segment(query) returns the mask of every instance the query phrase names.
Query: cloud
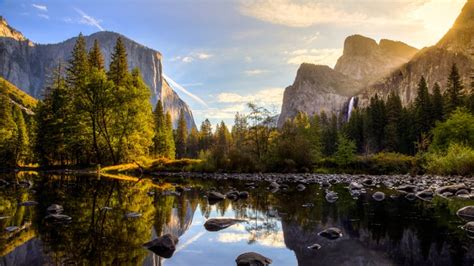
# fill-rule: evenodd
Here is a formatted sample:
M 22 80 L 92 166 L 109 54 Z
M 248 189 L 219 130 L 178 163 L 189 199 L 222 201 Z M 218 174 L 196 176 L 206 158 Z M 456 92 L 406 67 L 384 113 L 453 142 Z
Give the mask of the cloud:
M 100 24 L 102 21 L 93 17 L 88 15 L 83 11 L 81 9 L 75 8 L 76 12 L 80 14 L 81 16 L 81 21 L 80 19 L 79 23 L 83 24 L 97 27 L 99 30 L 104 31 L 104 29 Z
M 196 82 L 192 83 L 182 83 L 181 85 L 185 87 L 192 87 L 203 86 L 204 84 L 200 82 Z
M 268 88 L 256 92 L 252 94 L 243 95 L 236 93 L 230 92 L 226 92 L 220 93 L 217 97 L 217 101 L 220 103 L 241 103 L 245 104 L 250 102 L 255 103 L 259 105 L 280 105 L 282 101 L 283 97 L 284 89 L 282 88 Z
M 36 4 L 32 4 L 32 8 L 33 7 L 41 11 L 46 12 L 48 11 L 47 6 L 45 5 Z
M 195 58 L 188 56 L 184 57 L 183 57 L 181 61 L 185 63 L 189 63 L 195 60 L 193 59 Z
M 270 72 L 268 70 L 260 69 L 251 69 L 249 70 L 245 70 L 244 73 L 249 76 L 255 76 L 259 75 Z
M 198 59 L 205 60 L 211 58 L 213 55 L 205 53 L 195 53 L 195 55 Z
M 194 94 L 189 91 L 179 84 L 163 73 L 163 76 L 168 83 L 174 88 L 184 93 L 202 105 L 206 107 L 208 107 L 208 106 L 201 98 Z
M 47 19 L 49 20 L 50 18 L 48 15 L 44 14 L 38 14 L 38 16 L 42 18 Z
M 327 65 L 333 68 L 338 59 L 342 54 L 342 49 L 301 49 L 290 52 L 286 52 L 289 56 L 286 63 L 290 64 L 299 65 L 303 63 L 311 63 L 323 65 Z
M 292 0 L 242 0 L 240 7 L 241 14 L 266 22 L 291 27 L 306 27 L 323 24 L 348 25 L 359 24 L 363 23 L 369 25 L 373 23 L 384 24 L 397 24 L 416 23 L 416 21 L 409 19 L 409 14 L 428 3 L 448 2 L 449 1 L 429 0 L 408 0 L 386 1 L 336 1 L 324 0 L 320 1 L 308 0 L 290 1 Z

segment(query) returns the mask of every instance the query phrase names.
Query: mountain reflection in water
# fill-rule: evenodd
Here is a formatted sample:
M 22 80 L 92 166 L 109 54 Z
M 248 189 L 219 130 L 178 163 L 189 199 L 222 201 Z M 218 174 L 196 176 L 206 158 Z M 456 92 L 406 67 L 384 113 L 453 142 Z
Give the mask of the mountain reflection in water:
M 474 205 L 473 201 L 467 200 L 436 198 L 430 202 L 418 200 L 409 201 L 403 197 L 394 199 L 389 196 L 396 192 L 380 188 L 387 196 L 384 201 L 378 202 L 371 199 L 372 189 L 358 199 L 353 199 L 346 188 L 346 184 L 333 185 L 332 190 L 338 192 L 339 199 L 334 203 L 328 203 L 324 197 L 324 191 L 317 185 L 309 185 L 304 192 L 298 192 L 292 183 L 288 191 L 268 192 L 266 182 L 251 190 L 249 199 L 236 201 L 226 200 L 211 206 L 204 196 L 212 187 L 223 193 L 232 189 L 246 190 L 244 182 L 229 180 L 223 181 L 171 178 L 164 178 L 154 182 L 147 178 L 139 180 L 133 177 L 119 176 L 49 175 L 29 173 L 15 174 L 1 174 L 0 178 L 8 181 L 10 185 L 0 188 L 0 265 L 59 265 L 63 264 L 96 265 L 234 265 L 236 257 L 243 252 L 254 251 L 271 258 L 274 265 L 472 265 L 474 261 L 474 243 L 460 227 L 465 223 L 454 214 L 462 206 Z M 173 256 L 169 259 L 163 259 L 143 248 L 141 244 L 167 233 L 179 236 L 179 242 Z M 248 220 L 217 232 L 207 232 L 203 225 L 207 219 L 215 217 L 228 217 Z M 47 215 L 46 208 L 54 203 L 63 205 L 65 214 L 72 217 L 72 222 L 60 224 L 47 223 L 43 218 Z M 328 227 L 339 227 L 343 232 L 343 237 L 334 241 L 323 238 L 317 234 Z M 37 201 L 39 205 L 29 206 L 17 206 L 27 200 Z M 23 180 L 32 180 L 32 187 L 15 185 Z M 191 189 L 178 193 L 173 193 L 176 185 Z M 142 214 L 136 218 L 128 218 L 124 215 L 131 212 Z M 307 248 L 315 243 L 323 246 L 318 251 Z M 19 226 L 14 232 L 7 232 L 6 227 Z

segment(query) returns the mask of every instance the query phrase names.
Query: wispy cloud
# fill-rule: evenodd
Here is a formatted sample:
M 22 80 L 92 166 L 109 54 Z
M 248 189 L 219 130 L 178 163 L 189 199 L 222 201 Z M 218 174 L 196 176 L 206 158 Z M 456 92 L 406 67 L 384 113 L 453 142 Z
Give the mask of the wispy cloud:
M 90 16 L 80 9 L 76 8 L 75 9 L 78 14 L 81 15 L 81 20 L 79 21 L 80 23 L 88 25 L 97 27 L 99 30 L 104 31 L 104 29 L 100 24 L 102 21 L 91 16 Z
M 287 63 L 290 64 L 299 65 L 303 63 L 310 63 L 323 65 L 327 65 L 333 68 L 338 59 L 342 54 L 342 49 L 299 49 L 297 50 L 285 53 L 288 55 Z
M 185 56 L 177 56 L 173 57 L 170 61 L 174 61 L 172 62 L 179 61 L 185 63 L 190 63 L 196 60 L 207 60 L 214 56 L 213 55 L 208 53 L 202 52 L 192 52 Z
M 184 93 L 202 105 L 206 107 L 208 107 L 208 106 L 201 98 L 196 95 L 192 93 L 182 86 L 169 77 L 163 73 L 163 76 L 170 85 L 174 88 Z
M 47 12 L 48 10 L 46 5 L 34 4 L 32 4 L 32 8 L 33 7 L 41 11 Z
M 47 19 L 49 20 L 50 18 L 48 15 L 44 14 L 38 14 L 38 16 L 42 18 Z
M 263 89 L 255 93 L 249 94 L 240 94 L 232 92 L 226 92 L 220 93 L 217 97 L 218 102 L 223 103 L 247 103 L 252 102 L 260 105 L 279 104 L 282 102 L 284 89 L 282 88 L 266 88 L 268 89 Z
M 245 70 L 244 73 L 245 74 L 248 76 L 255 76 L 260 75 L 266 73 L 270 72 L 268 71 L 270 70 L 260 69 L 248 69 L 250 70 Z

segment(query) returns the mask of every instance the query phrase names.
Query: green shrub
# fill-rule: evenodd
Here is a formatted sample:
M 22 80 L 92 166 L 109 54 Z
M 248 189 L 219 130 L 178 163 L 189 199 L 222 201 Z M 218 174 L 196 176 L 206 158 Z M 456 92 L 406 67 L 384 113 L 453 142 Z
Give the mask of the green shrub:
M 456 143 L 452 143 L 449 147 L 446 152 L 442 151 L 434 151 L 426 155 L 426 164 L 425 166 L 428 172 L 432 173 L 449 175 L 453 174 L 462 175 L 472 175 L 474 172 L 474 149 L 466 145 Z

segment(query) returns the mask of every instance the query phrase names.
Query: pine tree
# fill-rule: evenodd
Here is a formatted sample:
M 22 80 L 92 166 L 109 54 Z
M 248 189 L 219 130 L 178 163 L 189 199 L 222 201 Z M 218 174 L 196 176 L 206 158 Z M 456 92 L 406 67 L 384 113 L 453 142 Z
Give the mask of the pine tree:
M 386 117 L 386 113 L 385 104 L 383 100 L 379 98 L 377 94 L 370 100 L 370 104 L 367 110 L 367 117 L 366 128 L 367 136 L 369 144 L 370 151 L 375 152 L 380 151 L 384 149 L 383 145 L 385 133 L 385 127 L 387 122 Z
M 431 110 L 432 116 L 432 127 L 436 121 L 440 121 L 443 119 L 444 113 L 443 107 L 444 103 L 443 102 L 443 98 L 441 94 L 440 87 L 438 83 L 435 83 L 435 84 L 433 88 L 433 93 L 431 98 L 432 112 Z
M 199 150 L 199 133 L 195 127 L 194 126 L 191 130 L 190 134 L 188 135 L 187 144 L 187 157 L 192 158 L 197 158 Z
M 126 49 L 124 45 L 121 37 L 118 37 L 114 48 L 114 52 L 112 53 L 111 60 L 109 67 L 108 78 L 114 82 L 118 86 L 124 85 L 126 78 L 128 74 L 128 69 L 127 56 Z
M 213 146 L 212 153 L 215 162 L 218 169 L 225 169 L 228 165 L 228 159 L 231 141 L 231 135 L 227 127 L 223 121 L 221 121 L 220 125 L 217 126 L 215 134 L 215 145 Z
M 81 33 L 78 37 L 72 52 L 72 56 L 69 61 L 69 65 L 67 69 L 67 81 L 70 87 L 74 89 L 78 88 L 85 87 L 87 83 L 88 72 L 89 68 L 89 63 L 88 54 L 86 48 L 86 43 L 85 39 Z
M 445 98 L 446 98 L 446 102 L 445 115 L 448 115 L 461 105 L 462 101 L 462 98 L 461 91 L 463 88 L 463 84 L 462 84 L 458 69 L 455 63 L 454 65 L 453 63 L 451 71 L 448 78 L 447 87 Z
M 176 157 L 179 158 L 183 158 L 186 156 L 187 140 L 187 127 L 183 109 L 181 110 L 179 115 L 178 124 L 176 132 L 176 141 L 175 139 L 176 147 Z
M 432 107 L 428 90 L 427 84 L 425 78 L 422 76 L 418 84 L 417 92 L 417 96 L 414 103 L 415 119 L 415 127 L 416 137 L 420 137 L 422 133 L 427 133 L 431 128 L 432 122 Z
M 390 151 L 399 151 L 400 139 L 400 135 L 405 133 L 400 131 L 400 123 L 402 111 L 402 106 L 401 101 L 399 96 L 393 92 L 391 92 L 388 97 L 386 105 L 386 111 L 387 123 L 384 131 L 385 135 L 385 150 Z
M 321 137 L 322 147 L 322 151 L 325 156 L 332 156 L 336 150 L 337 135 L 338 129 L 338 125 L 337 116 L 333 113 L 330 118 L 328 120 L 326 115 L 323 111 L 321 114 L 321 120 L 322 130 Z
M 200 150 L 208 150 L 211 148 L 212 142 L 212 126 L 209 120 L 207 119 L 205 119 L 201 124 L 199 141 L 200 143 Z
M 94 67 L 98 69 L 99 70 L 103 70 L 104 68 L 104 60 L 103 56 L 101 52 L 99 43 L 97 39 L 95 39 L 94 42 L 93 46 L 89 52 L 88 58 L 90 67 Z
M 365 143 L 364 120 L 364 114 L 365 114 L 364 110 L 358 109 L 360 108 L 355 108 L 352 112 L 349 120 L 345 126 L 344 130 L 347 137 L 352 140 L 356 143 L 357 151 L 357 152 L 362 153 L 364 150 Z
M 167 112 L 165 118 L 165 122 L 166 126 L 165 131 L 165 140 L 166 138 L 165 145 L 165 150 L 167 152 L 163 155 L 167 158 L 174 159 L 176 156 L 176 148 L 174 140 L 173 131 L 173 127 L 172 120 L 171 116 L 169 112 Z

